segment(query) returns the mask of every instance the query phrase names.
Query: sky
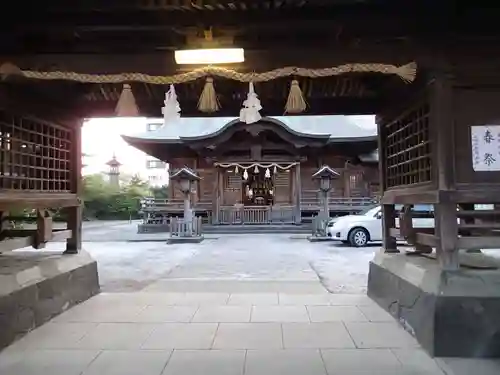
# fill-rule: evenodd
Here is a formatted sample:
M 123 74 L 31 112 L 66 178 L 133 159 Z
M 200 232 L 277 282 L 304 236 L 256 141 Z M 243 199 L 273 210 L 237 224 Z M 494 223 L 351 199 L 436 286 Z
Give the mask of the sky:
M 146 131 L 147 118 L 121 118 L 90 119 L 85 122 L 82 131 L 82 151 L 89 156 L 84 157 L 84 162 L 87 166 L 82 173 L 86 174 L 106 172 L 107 168 L 106 164 L 115 154 L 119 162 L 122 163 L 121 172 L 128 174 L 134 174 L 138 173 L 142 176 L 146 176 L 146 155 L 142 152 L 128 145 L 121 137 L 122 134 L 138 134 Z M 348 116 L 360 126 L 367 129 L 372 129 L 376 128 L 374 116 Z

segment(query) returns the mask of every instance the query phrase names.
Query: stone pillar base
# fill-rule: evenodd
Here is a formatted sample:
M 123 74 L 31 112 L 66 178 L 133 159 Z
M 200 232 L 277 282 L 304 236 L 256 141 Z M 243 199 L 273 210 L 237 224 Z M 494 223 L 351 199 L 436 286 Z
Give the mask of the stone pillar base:
M 370 264 L 368 287 L 368 295 L 400 322 L 406 330 L 413 334 L 422 346 L 430 355 L 438 357 L 472 357 L 477 358 L 500 357 L 500 271 L 462 268 L 458 271 L 442 271 L 438 265 L 437 261 L 423 257 L 407 256 L 403 254 L 392 254 L 378 253 Z
M 85 251 L 72 255 L 55 255 L 50 252 L 17 251 L 4 254 L 0 257 L 0 267 L 9 272 L 0 275 L 0 350 L 57 315 L 97 294 L 100 290 L 98 278 L 97 263 Z
M 205 237 L 201 236 L 192 236 L 190 237 L 171 237 L 167 240 L 167 244 L 188 244 L 199 243 L 203 241 Z

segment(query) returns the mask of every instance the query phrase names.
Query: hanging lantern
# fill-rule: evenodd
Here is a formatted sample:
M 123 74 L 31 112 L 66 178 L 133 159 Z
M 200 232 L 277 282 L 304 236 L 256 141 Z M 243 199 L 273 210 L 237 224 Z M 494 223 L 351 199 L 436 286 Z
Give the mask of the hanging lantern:
M 266 168 L 265 174 L 265 178 L 269 178 L 271 177 L 269 168 Z
M 245 168 L 243 175 L 244 180 L 248 180 L 248 173 L 246 169 Z
M 235 173 L 238 174 L 239 172 L 238 166 L 236 165 L 235 169 Z
M 254 169 L 254 173 L 257 174 L 259 173 L 259 170 L 257 164 Z
M 273 174 L 277 174 L 277 167 L 278 166 L 274 165 Z
M 180 117 L 180 113 L 181 109 L 176 94 L 174 85 L 170 85 L 169 90 L 165 93 L 164 107 L 162 107 L 162 113 L 164 116 L 164 125 L 177 121 Z
M 255 123 L 261 119 L 261 116 L 259 112 L 262 108 L 260 101 L 257 95 L 254 90 L 253 82 L 249 82 L 249 91 L 247 95 L 247 99 L 243 103 L 243 107 L 240 111 L 240 121 L 241 121 L 247 124 Z

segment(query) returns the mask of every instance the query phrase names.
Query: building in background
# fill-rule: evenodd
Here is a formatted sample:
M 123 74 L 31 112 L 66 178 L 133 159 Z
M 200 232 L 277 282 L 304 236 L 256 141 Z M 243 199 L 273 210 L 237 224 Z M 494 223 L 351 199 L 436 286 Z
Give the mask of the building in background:
M 312 178 L 313 174 L 325 164 L 334 169 L 337 176 L 332 182 L 329 211 L 334 215 L 346 214 L 364 209 L 372 204 L 379 190 L 376 128 L 368 129 L 361 127 L 345 116 L 292 116 L 288 117 L 267 117 L 249 125 L 232 118 L 181 118 L 178 122 L 158 127 L 149 124 L 147 132 L 133 136 L 122 136 L 129 144 L 154 157 L 169 163 L 174 168 L 188 167 L 194 169 L 201 179 L 192 190 L 192 207 L 198 215 L 206 216 L 214 224 L 236 224 L 299 223 L 317 214 L 322 207 L 318 181 Z M 163 201 L 161 214 L 165 217 L 177 214 L 183 205 L 183 194 L 172 184 L 169 188 L 169 202 L 165 205 Z
M 149 184 L 154 187 L 159 187 L 168 185 L 169 183 L 168 164 L 165 162 L 151 156 L 146 155 L 145 166 L 146 164 L 146 173 Z M 163 124 L 163 122 L 156 119 L 152 119 L 147 121 L 146 128 L 146 132 L 153 132 L 159 129 Z

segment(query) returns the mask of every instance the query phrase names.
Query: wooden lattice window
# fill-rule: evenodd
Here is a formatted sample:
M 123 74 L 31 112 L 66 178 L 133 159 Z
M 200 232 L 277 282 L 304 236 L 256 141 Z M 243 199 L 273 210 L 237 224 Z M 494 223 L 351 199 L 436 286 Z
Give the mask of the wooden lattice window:
M 24 190 L 46 192 L 71 192 L 70 175 L 71 164 L 70 160 L 71 146 L 71 130 L 58 125 L 36 119 L 26 118 L 10 115 L 4 112 L 0 112 L 0 190 Z
M 417 184 L 428 182 L 432 180 L 431 145 L 429 123 L 429 105 L 425 103 L 420 103 L 419 105 L 411 109 L 402 116 L 391 122 L 387 123 L 384 127 L 382 136 L 385 142 L 386 180 L 386 184 L 387 188 Z

